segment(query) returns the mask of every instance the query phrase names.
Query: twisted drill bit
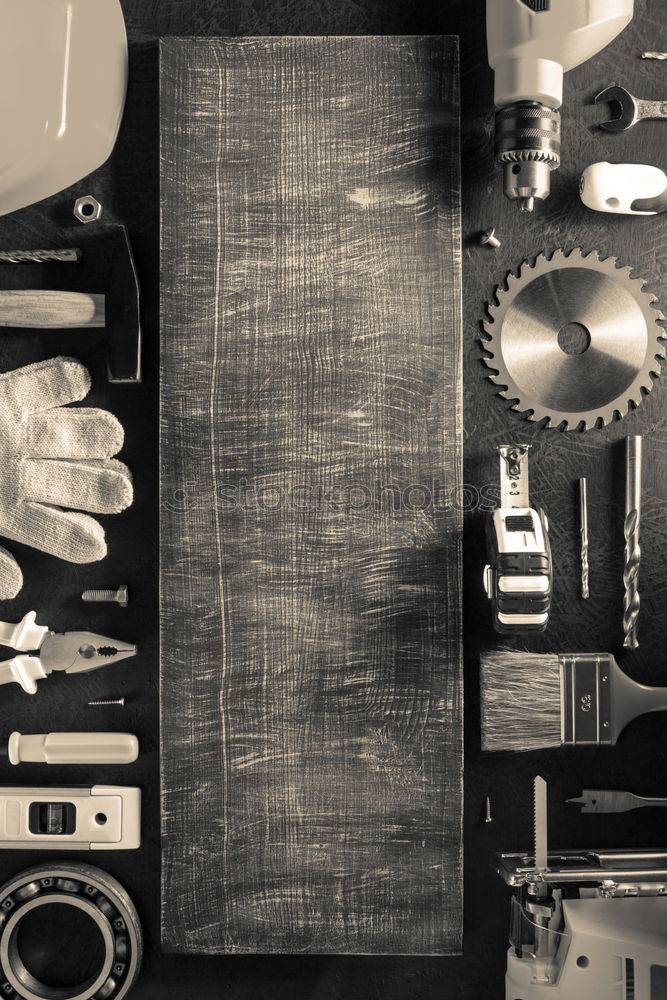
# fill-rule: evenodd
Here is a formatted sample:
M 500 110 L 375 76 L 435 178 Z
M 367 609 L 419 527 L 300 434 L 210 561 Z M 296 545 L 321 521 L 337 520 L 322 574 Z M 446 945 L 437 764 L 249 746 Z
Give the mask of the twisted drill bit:
M 51 262 L 77 262 L 81 257 L 81 251 L 76 248 L 70 248 L 66 249 L 44 250 L 28 250 L 0 251 L 0 263 Z
M 579 485 L 580 515 L 580 529 L 581 547 L 580 551 L 581 561 L 581 595 L 583 599 L 589 599 L 589 574 L 588 551 L 589 547 L 588 534 L 587 499 L 587 482 L 586 478 L 579 478 Z
M 625 562 L 623 576 L 625 591 L 624 599 L 623 626 L 625 637 L 623 644 L 625 648 L 634 649 L 638 647 L 637 624 L 640 606 L 640 599 L 638 591 L 638 576 L 641 554 L 639 540 L 641 508 L 642 444 L 641 435 L 626 438 L 626 475 L 624 532 L 625 540 Z

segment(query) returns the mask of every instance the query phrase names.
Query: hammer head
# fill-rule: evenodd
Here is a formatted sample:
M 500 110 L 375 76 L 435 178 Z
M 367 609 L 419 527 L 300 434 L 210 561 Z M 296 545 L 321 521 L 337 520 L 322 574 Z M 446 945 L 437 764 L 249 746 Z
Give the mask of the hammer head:
M 140 383 L 142 378 L 141 367 L 141 344 L 142 336 L 140 312 L 140 286 L 128 233 L 124 225 L 114 225 L 111 233 L 112 245 L 108 289 L 105 305 L 106 313 L 107 360 L 108 380 L 115 383 Z

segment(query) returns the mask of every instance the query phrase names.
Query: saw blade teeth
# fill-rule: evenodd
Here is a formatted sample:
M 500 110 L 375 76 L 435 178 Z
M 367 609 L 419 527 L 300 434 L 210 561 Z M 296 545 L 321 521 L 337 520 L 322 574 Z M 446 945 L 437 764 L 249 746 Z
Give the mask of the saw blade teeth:
M 619 265 L 618 258 L 592 249 L 585 251 L 579 246 L 567 250 L 557 247 L 550 251 L 545 250 L 520 262 L 518 267 L 506 274 L 503 281 L 495 287 L 491 300 L 486 306 L 487 315 L 479 326 L 483 333 L 478 337 L 483 352 L 489 380 L 497 387 L 498 394 L 511 403 L 511 409 L 526 419 L 563 430 L 579 431 L 602 426 L 622 417 L 632 406 L 639 405 L 643 396 L 652 389 L 654 380 L 662 373 L 661 361 L 667 358 L 667 319 L 659 306 L 656 296 L 646 287 L 647 282 L 628 265 Z M 538 398 L 521 398 L 521 391 L 513 379 L 513 365 L 506 363 L 503 345 L 509 307 L 516 296 L 528 285 L 547 273 L 580 267 L 609 275 L 616 282 L 622 285 L 640 308 L 646 332 L 655 331 L 644 348 L 637 346 L 638 358 L 635 365 L 635 379 L 627 386 L 624 394 L 607 406 L 583 412 L 547 411 Z M 628 336 L 640 335 L 630 327 Z M 517 326 L 516 314 L 511 322 Z M 543 322 L 549 324 L 546 314 Z

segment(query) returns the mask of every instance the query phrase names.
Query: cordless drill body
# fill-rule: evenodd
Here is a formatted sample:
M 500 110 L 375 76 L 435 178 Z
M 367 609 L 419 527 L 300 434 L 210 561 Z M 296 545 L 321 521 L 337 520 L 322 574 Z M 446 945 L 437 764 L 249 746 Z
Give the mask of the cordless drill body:
M 560 166 L 560 107 L 562 102 L 563 74 L 593 56 L 613 40 L 632 19 L 634 0 L 486 0 L 488 61 L 495 72 L 496 139 L 496 161 L 504 169 L 504 189 L 508 199 L 517 200 L 522 211 L 532 211 L 536 202 L 549 196 L 551 171 Z

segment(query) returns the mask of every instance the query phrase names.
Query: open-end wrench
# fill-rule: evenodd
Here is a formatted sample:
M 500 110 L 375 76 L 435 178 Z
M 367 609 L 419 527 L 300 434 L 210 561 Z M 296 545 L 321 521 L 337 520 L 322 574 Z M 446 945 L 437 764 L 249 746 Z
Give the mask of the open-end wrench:
M 653 119 L 667 119 L 667 101 L 652 101 L 639 99 L 635 97 L 624 88 L 613 84 L 595 96 L 595 103 L 607 103 L 613 105 L 618 112 L 615 117 L 600 123 L 600 127 L 612 132 L 623 132 L 634 126 L 638 121 Z

